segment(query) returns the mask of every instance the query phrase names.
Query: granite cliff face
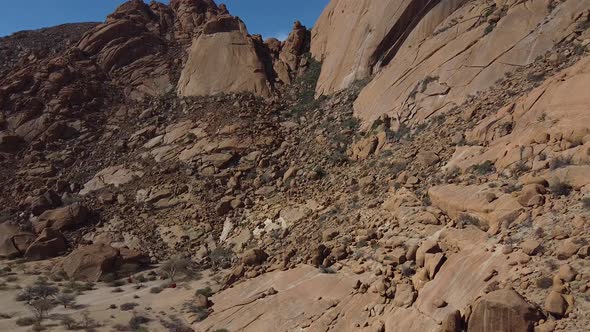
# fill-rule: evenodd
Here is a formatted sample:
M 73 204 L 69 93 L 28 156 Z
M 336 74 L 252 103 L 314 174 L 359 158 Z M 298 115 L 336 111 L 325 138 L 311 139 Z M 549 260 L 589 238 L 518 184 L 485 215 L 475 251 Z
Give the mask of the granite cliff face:
M 331 0 L 311 31 L 296 21 L 286 41 L 249 34 L 245 23 L 225 6 L 209 0 L 171 0 L 169 4 L 126 1 L 102 23 L 75 24 L 18 33 L 0 40 L 0 299 L 0 330 L 24 331 L 25 317 L 42 296 L 54 314 L 41 318 L 37 325 L 57 331 L 63 325 L 121 330 L 228 331 L 430 331 L 434 332 L 527 331 L 586 331 L 590 323 L 590 103 L 590 0 Z M 71 306 L 68 294 L 77 294 L 78 306 Z

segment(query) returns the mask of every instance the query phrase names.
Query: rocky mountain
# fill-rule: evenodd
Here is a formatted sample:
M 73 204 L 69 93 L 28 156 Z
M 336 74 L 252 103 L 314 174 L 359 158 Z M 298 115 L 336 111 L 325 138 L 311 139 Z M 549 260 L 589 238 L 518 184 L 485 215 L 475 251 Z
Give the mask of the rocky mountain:
M 297 22 L 286 41 L 249 34 L 245 22 L 211 0 L 171 0 L 169 4 L 131 0 L 122 5 L 102 23 L 78 24 L 18 33 L 0 40 L 0 205 L 0 294 L 0 330 L 26 330 L 20 323 L 40 299 L 54 306 L 74 291 L 88 311 L 65 304 L 52 315 L 36 315 L 35 327 L 55 330 L 71 316 L 80 328 L 169 331 L 586 331 L 590 325 L 590 151 L 590 0 L 331 0 L 311 30 Z M 40 287 L 58 289 L 51 295 L 39 294 Z

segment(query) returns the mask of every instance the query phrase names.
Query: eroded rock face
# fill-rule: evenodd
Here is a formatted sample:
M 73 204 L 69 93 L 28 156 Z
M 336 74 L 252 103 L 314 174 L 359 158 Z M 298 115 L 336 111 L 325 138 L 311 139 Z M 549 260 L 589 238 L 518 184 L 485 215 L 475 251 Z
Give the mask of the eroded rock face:
M 493 3 L 485 1 L 476 1 L 469 4 L 462 0 L 434 1 L 412 1 L 391 0 L 387 1 L 332 1 L 320 18 L 313 31 L 312 54 L 324 62 L 316 94 L 328 94 L 348 86 L 354 81 L 368 77 L 371 73 L 376 72 L 376 76 L 361 93 L 355 105 L 355 113 L 369 124 L 383 114 L 388 114 L 401 122 L 419 122 L 437 112 L 443 112 L 465 101 L 468 95 L 487 89 L 497 80 L 516 67 L 531 63 L 538 56 L 551 49 L 555 40 L 559 40 L 571 34 L 575 22 L 586 7 L 587 3 L 571 0 L 560 3 L 553 7 L 539 1 L 532 7 L 516 1 Z M 482 17 L 481 12 L 488 13 L 489 17 Z M 343 34 L 349 38 L 339 38 Z
M 502 289 L 485 295 L 475 303 L 468 324 L 467 332 L 478 331 L 476 332 L 497 331 L 515 332 L 518 331 L 533 331 L 534 325 L 536 321 L 540 320 L 542 316 L 539 310 L 524 300 L 520 294 L 510 289 Z
M 195 40 L 190 50 L 188 60 L 182 72 L 178 85 L 178 95 L 183 96 L 195 96 L 212 95 L 223 93 L 252 92 L 257 95 L 268 97 L 270 92 L 263 64 L 257 55 L 254 43 L 249 36 L 245 26 L 237 17 L 223 16 L 208 22 L 204 28 L 204 33 Z

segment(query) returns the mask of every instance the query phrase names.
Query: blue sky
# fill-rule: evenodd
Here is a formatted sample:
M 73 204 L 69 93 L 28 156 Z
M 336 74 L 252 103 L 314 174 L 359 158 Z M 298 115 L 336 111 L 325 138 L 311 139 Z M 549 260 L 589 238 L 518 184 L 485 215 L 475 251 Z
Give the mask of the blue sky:
M 5 36 L 17 31 L 35 29 L 66 23 L 95 21 L 102 22 L 109 13 L 113 12 L 116 7 L 126 1 L 122 0 L 13 0 L 4 2 L 0 11 L 0 36 Z M 229 11 L 234 15 L 241 17 L 246 24 L 251 34 L 261 34 L 265 37 L 272 37 L 283 38 L 290 32 L 293 22 L 297 19 L 310 28 L 330 0 L 226 0 L 224 1 L 215 1 L 219 4 L 223 2 L 227 4 Z

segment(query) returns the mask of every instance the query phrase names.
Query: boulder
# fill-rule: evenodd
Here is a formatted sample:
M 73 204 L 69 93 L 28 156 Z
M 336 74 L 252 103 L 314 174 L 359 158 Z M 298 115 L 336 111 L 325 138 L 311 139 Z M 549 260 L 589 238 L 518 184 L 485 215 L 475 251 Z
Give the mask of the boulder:
M 27 249 L 24 255 L 25 258 L 30 261 L 38 261 L 56 257 L 65 252 L 67 248 L 65 239 L 61 233 L 50 228 L 45 228 L 37 238 Z
M 52 209 L 58 207 L 62 203 L 60 198 L 53 190 L 49 190 L 45 192 L 45 193 L 34 198 L 30 201 L 31 212 L 34 216 L 38 216 L 47 210 Z
M 416 298 L 417 294 L 414 288 L 411 284 L 398 284 L 396 287 L 395 296 L 393 302 L 393 306 L 407 308 L 411 306 Z
M 542 316 L 538 309 L 526 301 L 522 296 L 512 289 L 502 289 L 486 294 L 475 302 L 472 312 L 469 318 L 467 331 L 470 332 L 502 331 L 509 332 L 532 331 L 536 322 L 540 320 Z
M 568 303 L 562 294 L 556 291 L 551 291 L 547 297 L 544 303 L 544 309 L 549 313 L 555 316 L 560 317 L 564 316 L 568 310 Z
M 85 222 L 89 213 L 88 209 L 78 203 L 73 203 L 75 204 L 60 208 L 46 211 L 38 217 L 37 221 L 33 223 L 33 227 L 36 233 L 41 233 L 44 229 L 49 228 L 58 231 L 66 230 Z
M 33 234 L 22 232 L 17 224 L 9 222 L 0 223 L 0 258 L 6 258 L 10 259 L 22 256 L 29 245 L 35 240 L 35 236 Z
M 117 259 L 119 256 L 119 251 L 111 246 L 100 243 L 78 248 L 67 256 L 51 271 L 55 273 L 59 271 L 63 271 L 69 279 L 90 282 L 97 282 L 103 274 L 115 271 Z
M 266 261 L 268 257 L 268 256 L 264 250 L 258 249 L 252 249 L 246 252 L 245 252 L 243 256 L 242 257 L 242 263 L 247 266 L 254 266 L 259 265 Z

